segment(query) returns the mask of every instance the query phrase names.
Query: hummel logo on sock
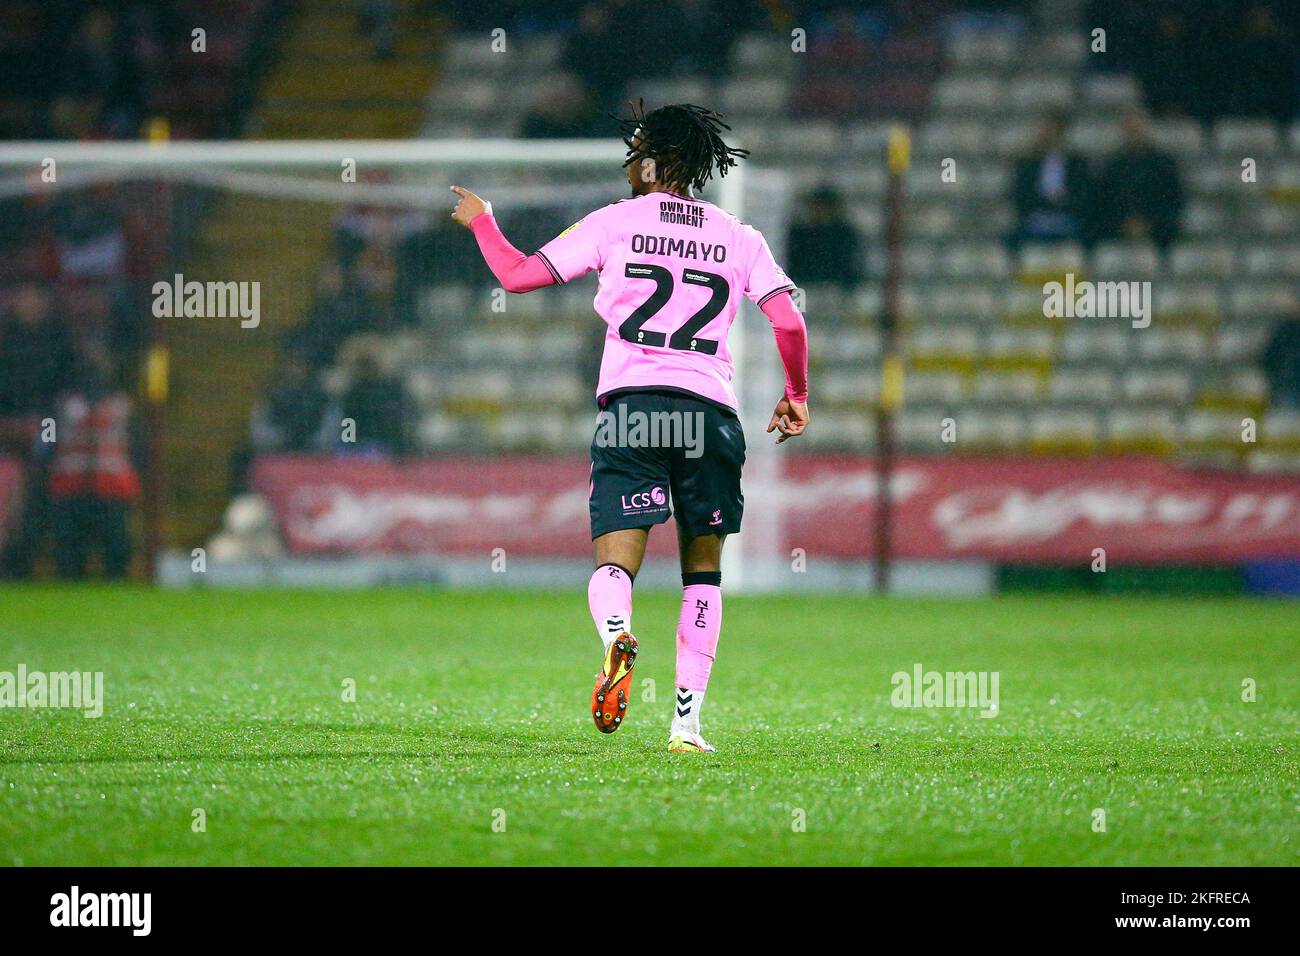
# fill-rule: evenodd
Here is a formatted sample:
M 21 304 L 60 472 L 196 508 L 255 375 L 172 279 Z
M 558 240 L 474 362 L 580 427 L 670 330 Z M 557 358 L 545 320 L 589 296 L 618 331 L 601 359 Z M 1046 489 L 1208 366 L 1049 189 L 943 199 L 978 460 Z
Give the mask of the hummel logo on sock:
M 691 712 L 691 708 L 693 700 L 693 695 L 691 691 L 685 688 L 679 688 L 677 692 L 677 708 L 676 713 L 678 717 L 688 717 Z

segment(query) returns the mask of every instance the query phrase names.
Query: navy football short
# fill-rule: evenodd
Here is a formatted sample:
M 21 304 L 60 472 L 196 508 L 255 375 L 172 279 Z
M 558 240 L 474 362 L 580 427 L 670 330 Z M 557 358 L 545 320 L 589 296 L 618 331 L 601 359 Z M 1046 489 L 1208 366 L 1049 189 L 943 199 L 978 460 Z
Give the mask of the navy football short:
M 715 534 L 730 534 L 740 531 L 744 502 L 741 486 L 741 471 L 745 458 L 745 440 L 738 415 L 708 401 L 681 393 L 647 391 L 615 393 L 604 402 L 591 448 L 592 467 L 589 506 L 593 539 L 611 531 L 645 527 L 666 521 L 675 511 L 678 527 L 686 538 Z

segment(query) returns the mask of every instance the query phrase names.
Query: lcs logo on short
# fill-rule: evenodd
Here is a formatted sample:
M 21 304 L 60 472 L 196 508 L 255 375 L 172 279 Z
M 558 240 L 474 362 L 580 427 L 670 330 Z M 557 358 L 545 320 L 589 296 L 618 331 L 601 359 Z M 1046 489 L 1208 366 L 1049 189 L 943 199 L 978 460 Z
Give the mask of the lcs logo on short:
M 621 499 L 624 512 L 632 512 L 662 507 L 666 504 L 667 498 L 665 491 L 662 487 L 657 486 L 646 492 L 635 493 L 631 495 L 623 495 Z

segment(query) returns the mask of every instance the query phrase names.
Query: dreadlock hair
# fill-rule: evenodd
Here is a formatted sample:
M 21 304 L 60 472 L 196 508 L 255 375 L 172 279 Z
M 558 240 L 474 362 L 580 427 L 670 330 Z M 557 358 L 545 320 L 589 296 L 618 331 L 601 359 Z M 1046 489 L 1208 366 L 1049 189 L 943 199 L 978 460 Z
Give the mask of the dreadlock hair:
M 670 186 L 685 186 L 699 191 L 715 172 L 721 177 L 742 158 L 749 156 L 749 150 L 728 147 L 722 138 L 720 130 L 731 130 L 720 113 L 692 104 L 670 105 L 645 113 L 642 100 L 630 104 L 631 116 L 626 118 L 614 117 L 621 127 L 628 150 L 624 167 L 649 157 L 655 161 L 658 180 Z M 634 137 L 639 134 L 641 143 L 634 147 Z

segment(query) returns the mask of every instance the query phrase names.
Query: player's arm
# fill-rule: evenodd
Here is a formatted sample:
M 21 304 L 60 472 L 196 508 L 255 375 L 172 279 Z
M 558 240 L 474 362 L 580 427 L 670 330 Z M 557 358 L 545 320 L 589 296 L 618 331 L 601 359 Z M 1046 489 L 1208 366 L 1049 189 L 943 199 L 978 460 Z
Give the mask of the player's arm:
M 760 307 L 771 323 L 786 377 L 785 395 L 777 404 L 766 431 L 779 430 L 778 443 L 802 434 L 809 424 L 808 397 L 808 343 L 806 326 L 803 317 L 795 306 L 789 291 L 782 291 L 766 298 Z
M 473 233 L 485 261 L 502 287 L 510 293 L 524 293 L 555 284 L 557 279 L 539 255 L 526 255 L 512 245 L 501 231 L 492 213 L 491 204 L 470 191 L 453 185 L 450 189 L 460 197 L 452 213 L 452 218 Z

